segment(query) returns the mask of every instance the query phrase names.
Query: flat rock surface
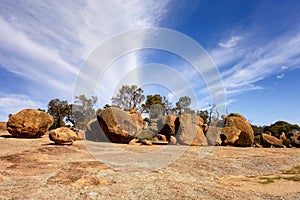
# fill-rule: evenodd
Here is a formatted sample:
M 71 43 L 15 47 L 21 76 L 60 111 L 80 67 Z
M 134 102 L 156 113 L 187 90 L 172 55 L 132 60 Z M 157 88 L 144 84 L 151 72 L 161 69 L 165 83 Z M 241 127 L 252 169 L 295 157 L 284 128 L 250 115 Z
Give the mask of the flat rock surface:
M 162 145 L 142 146 L 85 141 L 75 141 L 73 145 L 58 146 L 52 144 L 47 135 L 37 139 L 23 139 L 10 137 L 6 131 L 1 131 L 0 136 L 0 199 L 244 199 L 300 199 L 300 149 L 292 148 L 269 149 L 257 148 L 219 147 L 191 147 L 176 145 Z

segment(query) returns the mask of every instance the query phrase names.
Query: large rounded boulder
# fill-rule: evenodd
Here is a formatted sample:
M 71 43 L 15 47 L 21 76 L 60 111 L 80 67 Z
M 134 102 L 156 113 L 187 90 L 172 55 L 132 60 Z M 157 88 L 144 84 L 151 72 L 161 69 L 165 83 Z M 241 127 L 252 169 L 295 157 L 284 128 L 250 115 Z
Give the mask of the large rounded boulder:
M 7 130 L 12 136 L 16 137 L 33 138 L 37 138 L 42 136 L 46 134 L 48 130 L 54 122 L 54 120 L 52 116 L 43 111 L 41 111 L 33 109 L 25 109 L 9 117 L 7 124 Z
M 118 143 L 127 143 L 131 141 L 138 133 L 139 128 L 137 126 L 131 116 L 126 112 L 118 108 L 114 107 L 110 107 L 100 113 L 97 117 L 100 126 L 107 137 L 111 142 Z
M 225 125 L 221 135 L 220 136 L 224 145 L 227 145 L 226 141 L 228 141 L 230 145 L 245 147 L 251 147 L 254 141 L 254 134 L 253 130 L 251 126 L 247 121 L 246 118 L 241 115 L 236 113 L 233 113 L 226 117 L 225 118 Z M 238 133 L 239 131 L 240 129 L 240 133 Z
M 189 114 L 185 114 L 180 116 L 175 120 L 176 128 L 176 135 L 177 141 L 179 144 L 195 146 L 207 145 L 207 141 L 202 129 L 199 125 L 201 125 L 201 123 L 199 123 L 200 119 L 196 118 Z

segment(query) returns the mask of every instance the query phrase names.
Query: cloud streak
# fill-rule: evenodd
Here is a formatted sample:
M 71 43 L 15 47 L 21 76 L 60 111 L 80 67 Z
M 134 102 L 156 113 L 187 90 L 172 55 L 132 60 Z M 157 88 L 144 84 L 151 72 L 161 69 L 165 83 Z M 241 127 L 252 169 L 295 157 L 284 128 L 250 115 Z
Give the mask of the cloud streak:
M 229 39 L 225 42 L 221 42 L 218 44 L 220 47 L 227 48 L 231 48 L 237 45 L 239 41 L 243 39 L 242 37 L 238 36 L 231 36 L 230 39 Z
M 260 86 L 258 82 L 272 75 L 274 75 L 285 70 L 296 68 L 300 63 L 297 58 L 300 54 L 300 49 L 298 48 L 300 44 L 300 34 L 291 35 L 287 33 L 270 41 L 268 41 L 261 45 L 250 42 L 254 40 L 250 37 L 244 37 L 242 44 L 232 45 L 228 45 L 224 51 L 218 47 L 211 50 L 211 55 L 213 59 L 218 65 L 218 66 L 221 71 L 224 83 L 228 94 L 239 94 L 247 91 L 260 89 L 264 89 L 264 87 Z M 275 77 L 279 78 L 283 78 L 282 74 Z
M 0 116 L 3 120 L 4 119 L 8 117 L 8 114 L 14 114 L 22 109 L 28 108 L 32 108 L 36 109 L 45 107 L 44 106 L 43 103 L 36 101 L 31 100 L 30 97 L 26 96 L 27 95 L 11 94 L 5 94 L 1 93 L 0 102 L 0 109 L 1 111 Z
M 33 91 L 37 95 L 28 99 L 34 102 L 42 102 L 46 105 L 50 98 L 57 97 L 70 100 L 72 99 L 73 85 L 80 67 L 83 61 L 97 46 L 110 37 L 124 31 L 151 26 L 158 26 L 167 14 L 169 1 L 135 1 L 125 2 L 116 0 L 110 1 L 77 0 L 73 1 L 49 1 L 45 2 L 34 0 L 29 2 L 20 0 L 12 1 L 5 0 L 1 2 L 0 15 L 0 25 L 1 29 L 0 38 L 0 67 L 4 68 L 9 71 L 29 81 L 22 83 L 31 89 L 18 95 L 15 99 L 24 95 L 28 98 Z M 119 75 L 125 72 L 138 63 L 138 59 L 135 54 L 124 60 L 123 67 L 116 69 Z M 23 98 L 19 99 L 23 101 L 14 101 L 21 106 L 14 107 L 17 109 L 25 105 L 21 102 L 27 102 L 28 106 L 32 104 Z M 6 111 L 2 111 L 3 116 L 7 114 Z M 111 79 L 115 79 L 113 72 Z M 16 112 L 16 110 L 11 110 L 11 112 Z M 119 48 L 116 46 L 111 48 Z

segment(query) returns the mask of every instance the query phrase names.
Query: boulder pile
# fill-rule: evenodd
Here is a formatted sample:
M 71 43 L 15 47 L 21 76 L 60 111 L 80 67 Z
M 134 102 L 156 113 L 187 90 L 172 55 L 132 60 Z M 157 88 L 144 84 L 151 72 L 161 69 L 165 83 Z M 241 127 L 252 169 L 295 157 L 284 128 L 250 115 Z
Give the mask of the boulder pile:
M 255 144 L 254 141 L 254 132 L 252 127 L 245 117 L 237 113 L 232 113 L 227 116 L 223 115 L 221 120 L 215 120 L 210 126 L 204 123 L 204 121 L 201 117 L 190 114 L 183 114 L 178 116 L 173 114 L 168 114 L 164 116 L 159 116 L 158 118 L 144 121 L 141 114 L 134 110 L 124 111 L 116 107 L 109 107 L 100 112 L 97 117 L 91 120 L 86 124 L 86 131 L 63 127 L 49 131 L 49 139 L 56 144 L 72 144 L 76 140 L 85 139 L 93 141 L 102 142 L 125 143 L 142 145 L 163 144 L 202 146 L 208 145 L 213 146 L 226 146 L 249 147 L 253 146 L 269 148 L 270 147 L 300 147 L 300 134 L 298 130 L 291 131 L 286 134 L 282 131 L 280 137 L 278 131 L 274 133 L 264 129 L 264 132 L 258 132 L 257 127 L 253 126 L 255 131 Z M 10 116 L 7 122 L 0 123 L 0 129 L 6 129 L 13 137 L 30 138 L 36 138 L 41 137 L 46 134 L 54 122 L 54 120 L 52 116 L 43 111 L 32 109 L 24 109 L 17 113 Z

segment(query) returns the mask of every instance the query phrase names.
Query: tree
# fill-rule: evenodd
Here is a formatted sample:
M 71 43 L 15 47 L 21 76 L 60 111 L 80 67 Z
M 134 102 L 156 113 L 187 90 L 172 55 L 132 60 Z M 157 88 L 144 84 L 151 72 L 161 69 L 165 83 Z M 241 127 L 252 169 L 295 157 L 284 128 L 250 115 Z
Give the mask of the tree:
M 148 113 L 149 113 L 151 119 L 152 118 L 156 118 L 161 115 L 166 114 L 170 112 L 172 108 L 172 102 L 171 104 L 165 96 L 162 97 L 160 94 L 156 94 L 154 95 L 148 95 L 146 100 L 145 104 L 142 104 L 143 112 Z
M 163 114 L 167 114 L 172 112 L 172 106 L 173 108 L 172 104 L 173 103 L 169 101 L 167 97 L 163 96 L 162 99 L 162 104 L 164 108 L 165 113 Z
M 204 123 L 208 123 L 209 113 L 207 110 L 202 111 L 204 110 L 199 110 L 201 111 L 197 111 L 197 115 L 201 117 L 204 121 Z
M 191 103 L 191 98 L 187 96 L 183 96 L 185 97 L 180 97 L 178 102 L 176 103 L 176 107 L 178 111 L 179 114 L 185 113 L 189 113 L 188 112 L 192 110 L 189 107 Z
M 75 96 L 75 103 L 76 104 L 72 105 L 72 108 L 74 116 L 74 122 L 78 128 L 84 129 L 86 124 L 93 118 L 96 117 L 96 112 L 94 108 L 94 107 L 97 102 L 97 97 L 95 96 L 90 97 L 92 98 L 88 98 L 84 95 L 78 95 L 80 96 Z
M 66 100 L 64 100 L 62 101 L 58 99 L 52 99 L 48 104 L 48 113 L 53 116 L 54 120 L 54 125 L 51 127 L 54 128 L 60 127 L 65 125 L 65 120 L 68 121 L 70 121 L 67 119 L 71 119 L 72 108 L 71 104 L 70 106 Z
M 133 110 L 141 111 L 142 108 L 141 105 L 145 98 L 145 97 L 143 94 L 143 90 L 137 86 L 135 85 L 127 86 L 129 85 L 123 85 L 119 90 L 119 92 L 116 97 L 114 97 L 110 100 L 112 100 L 112 106 L 116 106 L 122 108 L 120 109 L 128 110 L 135 109 Z
M 268 126 L 264 127 L 263 133 L 264 132 L 269 132 L 274 136 L 278 138 L 280 137 L 280 135 L 282 132 L 287 133 L 291 131 L 296 130 L 300 131 L 300 129 L 299 125 L 295 124 L 291 124 L 287 122 L 283 121 L 278 121 Z
M 162 105 L 160 104 L 154 104 L 150 106 L 149 115 L 150 115 L 150 119 L 153 119 L 158 117 L 164 114 L 164 109 Z
M 215 107 L 216 109 L 216 104 L 209 105 L 210 107 L 209 111 L 208 124 L 209 126 L 211 123 L 213 118 L 213 114 Z

